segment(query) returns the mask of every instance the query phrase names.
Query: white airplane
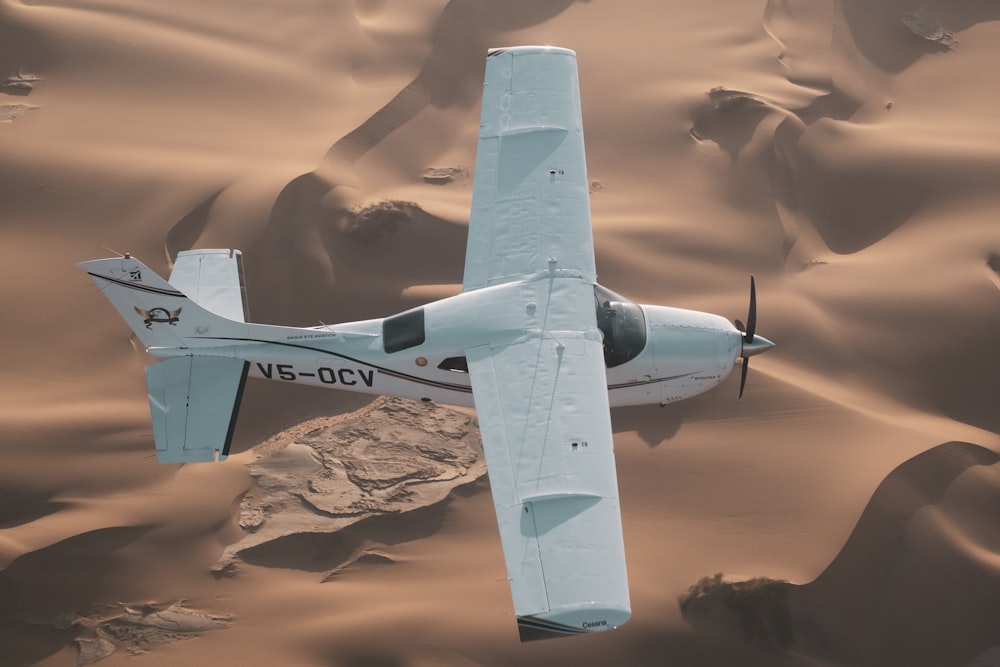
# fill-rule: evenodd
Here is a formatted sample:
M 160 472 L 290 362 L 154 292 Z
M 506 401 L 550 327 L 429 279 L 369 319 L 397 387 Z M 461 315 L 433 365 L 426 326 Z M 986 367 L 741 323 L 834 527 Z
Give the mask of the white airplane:
M 172 463 L 226 459 L 247 377 L 476 407 L 517 621 L 522 640 L 613 629 L 629 620 L 630 608 L 609 406 L 673 403 L 706 391 L 724 380 L 742 356 L 741 396 L 750 357 L 774 345 L 755 333 L 755 297 L 752 277 L 748 324 L 734 326 L 721 316 L 674 308 L 636 304 L 597 284 L 575 52 L 562 48 L 529 46 L 492 50 L 488 53 L 463 287 L 460 294 L 382 319 L 303 328 L 248 323 L 240 251 L 194 250 L 180 253 L 167 282 L 130 255 L 81 263 L 149 351 L 163 360 L 145 369 L 158 461 Z

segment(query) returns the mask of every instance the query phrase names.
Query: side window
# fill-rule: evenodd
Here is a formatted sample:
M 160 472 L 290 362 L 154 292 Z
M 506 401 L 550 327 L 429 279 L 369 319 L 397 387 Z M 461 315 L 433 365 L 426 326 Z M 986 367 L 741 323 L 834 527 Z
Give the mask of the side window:
M 382 328 L 383 348 L 386 353 L 393 353 L 420 345 L 425 341 L 424 308 L 420 308 L 405 312 L 384 319 Z

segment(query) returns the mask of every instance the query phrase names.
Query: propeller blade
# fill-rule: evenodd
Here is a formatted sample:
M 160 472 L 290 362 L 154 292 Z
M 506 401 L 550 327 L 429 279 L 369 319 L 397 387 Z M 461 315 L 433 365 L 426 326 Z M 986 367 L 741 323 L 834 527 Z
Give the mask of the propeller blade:
M 740 332 L 745 333 L 746 331 L 746 325 L 739 319 L 735 319 L 734 323 L 736 327 Z
M 751 274 L 750 304 L 749 305 L 748 319 L 744 339 L 747 343 L 752 342 L 755 333 L 756 323 L 756 306 L 755 283 L 754 277 Z
M 741 376 L 740 384 L 739 395 L 738 399 L 741 400 L 743 395 L 748 373 L 749 360 L 747 357 L 743 357 L 742 361 Z
M 736 325 L 739 330 L 743 332 L 744 350 L 742 357 L 741 377 L 740 381 L 739 398 L 741 401 L 744 391 L 748 374 L 749 360 L 750 351 L 749 346 L 754 343 L 756 324 L 756 298 L 755 279 L 751 274 L 750 297 L 747 322 L 745 326 L 742 321 L 736 320 Z

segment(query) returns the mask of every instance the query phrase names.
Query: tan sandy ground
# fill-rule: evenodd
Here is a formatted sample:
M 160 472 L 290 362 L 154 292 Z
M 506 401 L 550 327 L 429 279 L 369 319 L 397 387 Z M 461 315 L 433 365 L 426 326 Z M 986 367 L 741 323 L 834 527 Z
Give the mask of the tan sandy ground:
M 116 604 L 174 603 L 233 618 L 232 626 L 131 657 L 118 651 L 102 665 L 446 665 L 557 664 L 966 665 L 1000 642 L 1000 468 L 990 456 L 1000 451 L 1000 224 L 1000 4 L 986 0 L 737 0 L 708 3 L 642 0 L 411 0 L 305 1 L 0 1 L 0 271 L 3 320 L 0 345 L 0 664 L 73 665 L 75 631 L 51 628 L 58 615 Z M 636 300 L 745 316 L 747 274 L 757 275 L 761 331 L 779 346 L 755 362 L 742 404 L 733 377 L 713 393 L 667 409 L 633 408 L 613 413 L 634 617 L 614 634 L 519 645 L 487 483 L 422 513 L 379 547 L 394 563 L 359 563 L 326 584 L 316 572 L 261 562 L 219 581 L 208 573 L 226 546 L 240 538 L 238 500 L 251 482 L 242 456 L 221 465 L 157 466 L 153 454 L 141 367 L 149 361 L 75 263 L 127 249 L 165 275 L 168 256 L 190 247 L 237 247 L 245 251 L 253 319 L 303 325 L 385 315 L 453 291 L 461 279 L 471 180 L 460 175 L 445 186 L 425 183 L 425 169 L 474 165 L 484 53 L 492 45 L 554 43 L 578 51 L 600 281 Z M 732 579 L 766 576 L 803 584 L 788 597 L 797 631 L 790 651 L 751 645 L 724 615 L 682 618 L 676 599 L 699 578 L 717 571 Z M 238 451 L 306 417 L 352 410 L 365 402 L 351 395 L 257 384 L 249 387 L 237 434 Z M 357 238 L 358 210 L 386 199 L 409 202 L 375 243 Z

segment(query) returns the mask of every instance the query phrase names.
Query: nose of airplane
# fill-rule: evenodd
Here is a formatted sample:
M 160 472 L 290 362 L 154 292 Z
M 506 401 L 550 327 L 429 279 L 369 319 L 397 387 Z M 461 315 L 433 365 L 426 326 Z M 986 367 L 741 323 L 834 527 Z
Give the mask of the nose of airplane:
M 743 340 L 742 345 L 742 349 L 741 356 L 745 358 L 765 352 L 776 345 L 773 342 L 762 336 L 754 335 L 750 341 Z

